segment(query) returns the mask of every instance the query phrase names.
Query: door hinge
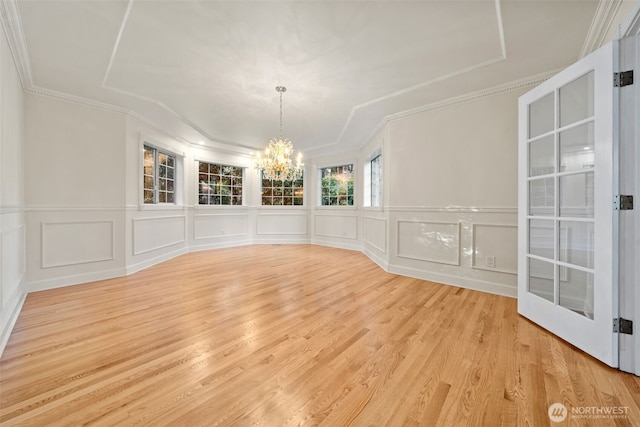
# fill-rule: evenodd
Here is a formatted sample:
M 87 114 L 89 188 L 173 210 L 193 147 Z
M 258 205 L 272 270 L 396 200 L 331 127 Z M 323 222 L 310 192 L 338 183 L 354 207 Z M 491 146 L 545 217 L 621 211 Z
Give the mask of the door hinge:
M 633 210 L 633 195 L 616 195 L 614 199 L 614 210 Z
M 628 70 L 630 71 L 616 72 L 614 74 L 614 87 L 622 87 L 626 86 L 631 85 L 634 83 L 633 72 L 633 70 Z
M 621 318 L 613 319 L 613 332 L 632 335 L 633 333 L 633 321 Z

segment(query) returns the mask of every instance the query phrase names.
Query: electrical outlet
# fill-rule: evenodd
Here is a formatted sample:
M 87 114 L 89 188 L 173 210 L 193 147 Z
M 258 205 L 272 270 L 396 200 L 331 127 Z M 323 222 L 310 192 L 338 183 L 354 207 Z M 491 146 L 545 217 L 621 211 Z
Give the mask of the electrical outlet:
M 486 266 L 490 268 L 495 268 L 495 256 L 487 256 L 486 259 Z

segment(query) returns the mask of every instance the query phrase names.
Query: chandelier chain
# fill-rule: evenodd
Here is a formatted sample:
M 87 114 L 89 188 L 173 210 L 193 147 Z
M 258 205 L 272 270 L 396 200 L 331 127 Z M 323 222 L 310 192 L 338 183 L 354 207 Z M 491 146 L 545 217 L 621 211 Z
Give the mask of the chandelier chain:
M 299 152 L 294 163 L 291 158 L 293 151 L 293 146 L 290 140 L 284 138 L 283 129 L 283 102 L 282 95 L 286 91 L 286 87 L 282 86 L 278 86 L 274 89 L 280 94 L 280 129 L 279 127 L 280 134 L 278 139 L 271 139 L 263 153 L 258 152 L 256 156 L 255 168 L 262 173 L 264 179 L 279 181 L 289 181 L 303 178 L 304 168 L 304 163 L 302 163 L 302 153 Z
M 279 91 L 280 97 L 280 122 L 279 135 L 279 139 L 283 139 L 283 119 L 282 121 L 283 113 L 283 105 L 282 101 L 283 91 Z

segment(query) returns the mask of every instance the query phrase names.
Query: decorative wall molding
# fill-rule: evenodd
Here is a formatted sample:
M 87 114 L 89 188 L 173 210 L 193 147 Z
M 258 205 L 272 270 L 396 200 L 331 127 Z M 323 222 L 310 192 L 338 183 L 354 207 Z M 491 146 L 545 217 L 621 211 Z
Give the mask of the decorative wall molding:
M 600 0 L 598 3 L 597 8 L 592 21 L 579 56 L 581 59 L 600 47 L 606 42 L 605 38 L 610 29 L 614 19 L 619 9 L 623 2 L 623 0 Z
M 536 86 L 561 71 L 563 69 L 555 69 L 550 71 L 509 82 L 503 84 L 438 101 L 433 103 L 427 104 L 386 116 L 373 129 L 363 141 L 359 148 L 361 149 L 369 143 L 389 122 L 420 113 L 446 108 L 455 105 L 470 102 L 524 88 Z
M 115 259 L 115 220 L 83 220 L 81 221 L 41 222 L 41 268 L 47 268 L 67 266 L 98 262 L 111 261 Z M 66 227 L 70 229 L 64 234 L 67 236 L 75 236 L 79 235 L 85 237 L 91 230 L 86 227 L 81 227 L 88 225 L 101 225 L 99 224 L 107 225 L 109 229 L 107 232 L 110 237 L 105 248 L 96 248 L 98 252 L 104 252 L 104 255 L 93 256 L 87 255 L 87 247 L 79 248 L 77 253 L 67 260 L 49 261 L 53 253 L 61 253 L 60 248 L 56 246 L 49 248 L 49 244 L 54 245 L 61 242 L 50 243 L 50 239 L 54 239 L 54 237 L 49 237 L 48 233 L 53 233 L 52 229 L 55 227 Z M 95 238 L 90 240 L 94 243 L 99 242 L 104 242 L 105 239 Z M 92 230 L 103 235 L 105 234 L 105 230 Z M 71 228 L 77 228 L 72 233 Z
M 335 238 L 357 240 L 357 225 L 358 215 L 349 215 L 339 214 L 335 215 L 321 214 L 319 215 L 314 215 L 314 235 L 317 236 Z M 331 220 L 337 218 L 344 218 L 347 220 L 340 220 L 339 223 Z M 335 223 L 329 224 L 324 225 L 318 222 L 327 221 Z M 323 229 L 327 229 L 324 232 Z
M 458 266 L 460 265 L 460 222 L 454 222 L 424 221 L 412 220 L 398 220 L 397 224 L 396 245 L 398 258 L 402 258 Z M 450 248 L 449 258 L 443 256 L 441 257 L 429 256 L 429 252 L 433 252 L 444 253 L 441 249 L 448 249 L 439 244 L 436 249 L 423 244 L 420 248 L 411 248 L 402 234 L 410 236 L 432 235 L 438 234 L 436 239 L 430 239 L 437 242 L 445 240 L 441 237 L 450 236 L 454 236 L 453 244 Z M 418 233 L 408 228 L 415 228 L 414 225 L 420 225 L 427 226 L 427 233 Z M 423 254 L 416 253 L 423 250 Z M 440 231 L 437 230 L 440 226 Z M 408 229 L 403 231 L 404 228 Z
M 517 232 L 518 226 L 513 224 L 500 224 L 478 223 L 474 223 L 472 226 L 472 267 L 473 269 L 517 275 Z M 516 233 L 515 237 L 516 241 L 515 240 L 516 247 L 513 248 L 515 261 L 516 264 L 514 269 L 495 268 L 487 267 L 477 263 L 477 254 L 478 250 L 477 245 L 477 229 L 480 227 L 489 227 L 514 229 Z M 504 241 L 499 244 L 504 245 Z M 500 266 L 500 263 L 496 264 Z
M 2 23 L 9 47 L 13 57 L 16 68 L 23 90 L 27 90 L 33 86 L 31 66 L 31 63 L 22 26 L 22 22 L 17 4 L 17 0 L 4 0 L 0 2 L 0 20 Z
M 256 213 L 255 225 L 256 235 L 287 235 L 285 236 L 296 235 L 305 236 L 308 234 L 307 229 L 307 213 L 284 213 Z M 282 229 L 271 229 L 270 226 L 282 226 Z M 297 217 L 299 220 L 298 225 L 291 222 Z M 267 223 L 261 222 L 262 219 L 267 220 Z
M 432 212 L 455 213 L 480 213 L 503 214 L 512 214 L 517 215 L 517 207 L 484 207 L 462 206 L 390 206 L 384 209 L 389 212 Z
M 26 250 L 26 225 L 24 223 L 8 228 L 0 233 L 0 287 L 6 287 L 5 280 L 6 267 L 4 265 L 4 258 L 5 254 L 4 245 L 9 235 L 13 233 L 19 233 L 19 245 L 21 246 L 22 252 L 19 258 L 19 267 L 17 271 L 18 277 L 16 279 L 16 286 L 18 286 L 23 280 L 26 273 L 26 259 L 27 255 Z M 0 289 L 0 308 L 2 303 L 2 292 Z M 12 251 L 15 251 L 14 247 Z M 15 256 L 15 252 L 11 252 L 13 253 Z
M 386 251 L 387 243 L 387 218 L 381 218 L 369 216 L 363 216 L 363 239 L 365 243 L 371 246 L 381 252 L 386 254 L 387 250 Z M 382 222 L 383 232 L 383 236 L 384 240 L 382 246 L 384 247 L 381 247 L 377 244 L 369 239 L 369 233 L 367 233 L 367 221 L 378 221 Z
M 15 214 L 20 214 L 25 212 L 25 208 L 23 206 L 19 206 L 15 205 L 17 206 L 1 206 L 0 209 L 0 215 Z
M 110 206 L 106 205 L 102 206 L 84 206 L 62 205 L 31 205 L 23 208 L 23 212 L 107 212 L 122 212 L 130 210 L 138 210 L 138 206 L 133 207 L 129 206 Z
M 133 231 L 132 235 L 133 241 L 132 243 L 134 256 L 150 252 L 185 242 L 187 233 L 186 229 L 187 225 L 186 217 L 181 215 L 177 215 L 173 216 L 160 216 L 141 218 L 133 218 Z M 143 238 L 138 234 L 141 223 L 165 220 L 169 220 L 171 219 L 179 219 L 182 223 L 180 226 L 181 234 L 178 238 L 171 240 L 152 246 L 142 249 L 138 249 L 142 244 L 139 240 Z
M 232 237 L 247 236 L 249 232 L 249 215 L 246 213 L 217 213 L 213 214 L 196 214 L 193 216 L 194 220 L 194 240 L 200 240 L 221 237 Z M 199 229 L 202 225 L 199 228 L 199 219 L 205 220 L 210 219 L 222 223 L 220 232 L 216 234 L 210 234 L 206 235 L 201 233 Z M 238 221 L 233 221 L 239 218 L 242 218 L 244 231 L 242 232 L 227 233 L 224 227 L 226 222 L 226 227 L 238 226 Z M 225 218 L 229 218 L 232 222 L 225 221 Z

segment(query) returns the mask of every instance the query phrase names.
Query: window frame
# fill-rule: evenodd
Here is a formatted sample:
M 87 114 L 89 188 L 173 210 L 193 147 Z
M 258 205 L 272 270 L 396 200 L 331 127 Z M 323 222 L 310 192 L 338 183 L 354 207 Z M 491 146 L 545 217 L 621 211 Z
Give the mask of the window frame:
M 139 205 L 140 209 L 182 209 L 184 193 L 183 189 L 184 177 L 184 155 L 169 147 L 151 141 L 150 139 L 142 137 L 140 141 L 139 182 Z M 159 199 L 159 164 L 158 160 L 159 154 L 163 154 L 172 157 L 174 161 L 173 194 L 173 202 L 160 202 Z M 145 174 L 145 158 L 145 151 L 147 148 L 153 150 L 154 154 L 153 176 L 154 182 L 154 203 L 145 203 Z
M 301 179 L 302 183 L 302 187 L 303 192 L 302 199 L 302 204 L 295 204 L 295 195 L 290 196 L 292 200 L 292 204 L 275 204 L 267 205 L 263 204 L 263 189 L 264 191 L 263 182 L 264 180 L 262 171 L 260 171 L 258 176 L 260 189 L 259 194 L 259 206 L 262 208 L 284 208 L 282 207 L 290 208 L 301 209 L 305 208 L 306 204 L 305 200 L 306 198 L 306 193 L 305 189 L 306 185 L 304 172 Z M 281 196 L 277 196 L 271 195 L 271 197 L 280 197 L 284 200 L 286 196 L 284 194 Z M 291 181 L 283 181 L 283 183 L 289 182 L 293 183 L 299 180 L 295 180 Z M 291 186 L 292 194 L 295 190 L 295 186 Z M 275 180 L 271 180 L 272 183 Z M 270 188 L 274 188 L 273 186 Z
M 194 206 L 200 209 L 203 208 L 214 208 L 243 207 L 247 206 L 247 194 L 246 190 L 247 180 L 247 167 L 236 164 L 225 164 L 215 161 L 200 159 L 196 158 L 194 162 L 195 187 Z M 205 163 L 209 165 L 216 165 L 220 167 L 231 167 L 239 169 L 243 172 L 241 178 L 242 179 L 241 192 L 240 196 L 242 201 L 241 204 L 200 204 L 200 164 Z M 229 195 L 233 201 L 233 194 Z M 207 174 L 210 175 L 209 171 Z
M 342 161 L 339 161 L 324 165 L 319 165 L 317 168 L 317 207 L 321 209 L 357 209 L 358 203 L 358 175 L 358 162 L 351 160 L 346 160 Z M 337 204 L 333 205 L 327 205 L 323 204 L 322 187 L 323 171 L 327 169 L 344 167 L 347 166 L 352 166 L 353 187 L 352 197 L 353 203 L 350 205 L 341 205 Z
M 382 207 L 383 201 L 383 159 L 381 153 L 375 153 L 368 162 L 370 169 L 370 192 L 369 207 Z M 376 168 L 374 168 L 374 161 L 378 164 Z

